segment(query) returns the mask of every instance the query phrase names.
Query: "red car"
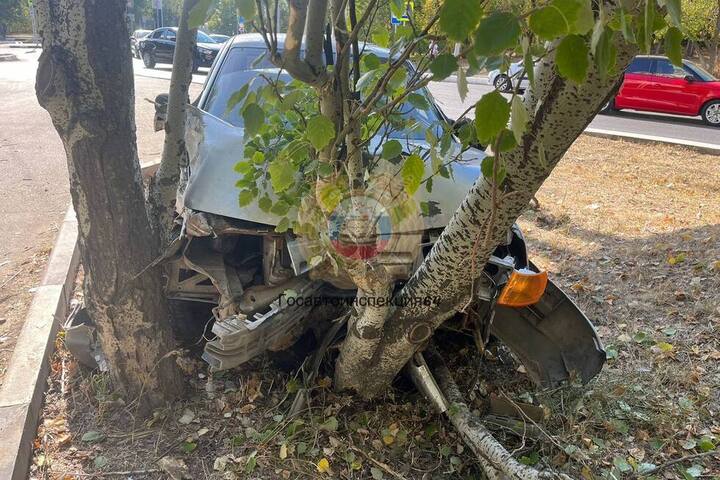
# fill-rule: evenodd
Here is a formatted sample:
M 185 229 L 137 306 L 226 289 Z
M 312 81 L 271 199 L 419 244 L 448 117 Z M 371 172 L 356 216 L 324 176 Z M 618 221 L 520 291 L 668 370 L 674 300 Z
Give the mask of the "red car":
M 625 72 L 623 83 L 617 95 L 608 105 L 610 110 L 629 109 L 693 116 L 701 116 L 707 124 L 720 127 L 720 81 L 707 71 L 691 62 L 684 60 L 682 68 L 675 66 L 666 57 L 656 56 L 636 56 Z

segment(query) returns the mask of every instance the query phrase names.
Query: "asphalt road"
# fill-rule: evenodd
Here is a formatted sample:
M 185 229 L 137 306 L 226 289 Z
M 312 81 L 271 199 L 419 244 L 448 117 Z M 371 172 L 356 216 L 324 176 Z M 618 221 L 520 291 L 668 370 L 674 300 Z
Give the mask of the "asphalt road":
M 703 143 L 714 145 L 720 148 L 720 129 L 706 126 L 699 117 L 686 117 L 631 111 L 623 111 L 610 114 L 600 114 L 589 125 L 589 129 L 597 129 L 620 134 L 636 134 L 646 136 L 662 137 L 674 140 Z M 484 94 L 492 90 L 490 85 L 485 85 L 483 78 L 474 77 L 472 83 L 468 85 L 469 93 L 464 102 L 461 101 L 454 81 L 434 82 L 430 83 L 430 90 L 438 103 L 449 117 L 455 118 L 473 104 Z M 171 65 L 157 65 L 155 69 L 146 69 L 140 60 L 134 59 L 136 75 L 157 78 L 170 79 Z M 208 69 L 201 69 L 199 73 L 193 75 L 193 83 L 204 84 Z
M 598 114 L 588 127 L 592 129 L 600 129 L 613 132 L 670 138 L 675 140 L 697 142 L 713 144 L 720 148 L 720 128 L 711 127 L 704 124 L 699 117 L 684 117 L 632 111 L 622 111 L 609 114 Z M 465 102 L 461 102 L 455 82 L 433 82 L 430 86 L 431 92 L 447 115 L 452 118 L 459 115 L 483 95 L 492 89 L 490 85 L 474 84 L 468 84 L 469 92 Z
M 39 50 L 11 49 L 19 61 L 0 62 L 0 96 L 2 103 L 0 123 L 0 218 L 3 222 L 0 232 L 0 285 L 6 272 L 12 272 L 15 265 L 26 260 L 27 254 L 43 238 L 52 237 L 70 201 L 67 164 L 63 146 L 46 111 L 39 106 L 35 95 L 34 84 Z M 161 156 L 163 137 L 162 132 L 153 132 L 154 106 L 145 99 L 153 99 L 156 95 L 167 91 L 168 80 L 136 76 L 135 82 L 136 94 L 136 120 L 139 158 L 143 163 Z M 193 85 L 191 89 L 193 93 L 200 91 L 200 85 Z M 0 53 L 10 50 L 0 47 Z

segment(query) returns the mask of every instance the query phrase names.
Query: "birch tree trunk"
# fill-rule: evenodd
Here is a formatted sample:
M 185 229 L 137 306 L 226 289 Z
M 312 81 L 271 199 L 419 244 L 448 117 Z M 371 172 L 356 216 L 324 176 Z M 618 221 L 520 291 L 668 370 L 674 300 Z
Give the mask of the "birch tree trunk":
M 500 244 L 507 231 L 522 212 L 564 154 L 618 87 L 620 75 L 635 54 L 638 47 L 621 43 L 618 47 L 616 74 L 601 77 L 593 64 L 590 69 L 587 81 L 579 86 L 557 75 L 553 55 L 549 56 L 536 67 L 534 89 L 529 89 L 523 101 L 531 116 L 530 123 L 518 147 L 502 155 L 508 175 L 502 187 L 500 204 L 493 213 L 491 184 L 480 176 L 454 215 L 422 265 L 399 293 L 400 301 L 394 303 L 408 306 L 392 311 L 384 325 L 376 350 L 369 357 L 365 349 L 343 350 L 343 360 L 336 365 L 336 378 L 342 378 L 344 386 L 351 387 L 367 398 L 383 392 L 416 350 L 423 346 L 438 326 L 469 301 L 473 284 L 496 245 Z M 445 300 L 440 304 L 425 305 L 403 300 L 440 297 Z M 365 371 L 373 374 L 359 377 L 343 371 L 353 365 L 353 371 Z M 477 268 L 467 268 L 467 259 L 472 259 Z M 484 242 L 477 242 L 477 238 L 488 239 Z
M 78 217 L 80 250 L 85 274 L 85 288 L 88 311 L 97 325 L 101 346 L 108 361 L 115 388 L 130 402 L 136 402 L 140 413 L 146 413 L 181 393 L 182 379 L 171 352 L 173 345 L 159 269 L 146 269 L 157 253 L 157 238 L 153 236 L 145 207 L 136 144 L 134 116 L 134 86 L 128 33 L 125 22 L 126 0 L 43 0 L 38 3 L 38 18 L 43 47 L 36 82 L 36 91 L 39 102 L 49 113 L 66 150 L 72 199 Z
M 150 186 L 149 199 L 151 218 L 163 244 L 168 243 L 175 215 L 175 206 L 181 172 L 188 164 L 188 155 L 185 142 L 185 127 L 189 97 L 189 87 L 192 80 L 192 75 L 197 28 L 190 29 L 188 25 L 189 13 L 198 0 L 184 0 L 177 32 L 167 109 L 164 144 L 161 162 Z

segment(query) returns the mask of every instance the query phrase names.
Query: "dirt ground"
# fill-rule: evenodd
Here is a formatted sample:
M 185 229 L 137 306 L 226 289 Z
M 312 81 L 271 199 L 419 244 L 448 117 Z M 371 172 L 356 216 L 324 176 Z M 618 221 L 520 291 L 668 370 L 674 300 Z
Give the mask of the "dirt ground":
M 554 468 L 582 479 L 661 478 L 673 479 L 720 478 L 720 324 L 720 170 L 717 157 L 675 147 L 636 144 L 584 136 L 579 139 L 538 194 L 540 209 L 529 209 L 520 220 L 534 261 L 546 269 L 593 320 L 606 346 L 608 361 L 600 375 L 586 386 L 572 385 L 550 391 L 537 391 L 497 345 L 480 366 L 481 380 L 473 383 L 472 345 L 459 342 L 446 348 L 457 353 L 455 371 L 471 406 L 484 413 L 491 393 L 541 407 L 538 420 L 488 423 L 501 441 L 523 463 Z M 298 418 L 286 417 L 303 376 L 274 369 L 266 359 L 210 378 L 203 363 L 186 357 L 182 363 L 188 373 L 189 397 L 141 421 L 112 390 L 106 376 L 81 367 L 61 348 L 54 358 L 50 384 L 36 441 L 31 479 L 125 478 L 156 479 L 187 473 L 187 478 L 230 479 L 297 479 L 302 478 L 397 479 L 481 478 L 475 461 L 446 420 L 402 380 L 384 398 L 371 402 L 333 393 L 327 376 L 312 385 L 313 399 Z

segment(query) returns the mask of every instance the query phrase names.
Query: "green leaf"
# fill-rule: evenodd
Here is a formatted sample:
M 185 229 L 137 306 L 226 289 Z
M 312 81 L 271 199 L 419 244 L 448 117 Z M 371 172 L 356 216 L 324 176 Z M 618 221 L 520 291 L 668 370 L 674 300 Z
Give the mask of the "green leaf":
M 457 71 L 457 86 L 459 95 L 462 102 L 464 102 L 468 92 L 468 85 L 466 76 L 465 71 L 460 65 Z
M 252 202 L 255 197 L 255 193 L 251 190 L 241 190 L 238 197 L 239 205 L 240 207 L 244 207 L 248 205 Z
M 107 458 L 107 457 L 100 455 L 94 458 L 93 462 L 94 466 L 96 469 L 100 469 L 106 466 L 109 462 Z
M 665 53 L 672 63 L 677 66 L 682 67 L 682 42 L 683 36 L 680 30 L 675 27 L 670 27 L 665 34 L 664 41 L 665 39 Z
M 371 37 L 372 38 L 372 42 L 376 44 L 381 47 L 386 48 L 389 46 L 390 40 L 389 32 L 385 29 L 380 29 L 377 33 L 373 33 Z
M 481 2 L 474 0 L 445 0 L 440 11 L 439 26 L 441 31 L 445 32 L 450 40 L 461 42 L 465 40 L 478 24 L 482 13 Z
M 494 165 L 496 158 L 492 156 L 487 156 L 482 160 L 481 165 L 481 170 L 483 177 L 489 181 L 493 178 Z M 495 180 L 497 184 L 501 184 L 506 176 L 506 170 L 502 164 L 498 167 Z M 513 138 L 509 134 L 508 137 Z
M 484 95 L 477 103 L 475 109 L 475 122 L 477 138 L 483 144 L 488 144 L 496 137 L 499 132 L 506 128 L 510 115 L 510 105 L 506 99 L 497 91 L 492 92 Z
M 244 123 L 245 133 L 246 136 L 253 136 L 257 134 L 264 123 L 265 119 L 265 112 L 260 106 L 255 103 L 249 103 L 243 110 L 242 114 Z
M 594 18 L 591 6 L 589 0 L 555 0 L 548 5 L 534 12 L 530 16 L 529 23 L 530 29 L 542 39 L 547 40 L 551 40 L 571 33 L 584 34 L 593 28 Z
M 426 111 L 431 107 L 425 96 L 417 93 L 410 93 L 407 97 L 407 101 L 414 107 L 421 110 Z
M 246 83 L 244 86 L 237 91 L 233 93 L 227 101 L 225 113 L 226 115 L 232 111 L 234 107 L 240 103 L 245 97 L 248 91 L 250 83 Z
M 279 158 L 270 162 L 268 169 L 270 176 L 272 187 L 276 193 L 280 193 L 286 190 L 295 183 L 295 174 L 298 169 L 284 158 Z
M 331 432 L 337 431 L 338 427 L 338 421 L 336 417 L 332 416 L 328 418 L 318 426 L 322 430 L 329 431 L 333 431 Z
M 397 140 L 390 140 L 384 144 L 382 148 L 382 152 L 381 156 L 385 159 L 390 159 L 394 158 L 398 156 L 402 153 L 402 144 Z
M 249 161 L 243 161 L 239 162 L 235 165 L 234 170 L 238 173 L 242 175 L 245 175 L 249 173 L 254 170 L 254 168 L 253 164 Z
M 697 444 L 701 451 L 706 452 L 714 450 L 716 446 L 712 438 L 708 437 L 709 436 L 704 436 L 699 440 Z
M 272 200 L 266 195 L 265 195 L 258 200 L 258 205 L 261 210 L 265 212 L 269 212 L 272 206 Z
M 317 151 L 327 146 L 335 136 L 335 128 L 333 122 L 328 118 L 322 115 L 317 115 L 309 120 L 307 123 L 306 137 Z
M 256 14 L 256 4 L 254 0 L 236 0 L 236 7 L 239 15 L 243 17 L 243 18 L 246 23 L 250 21 Z
M 566 19 L 560 10 L 551 5 L 542 8 L 532 13 L 529 20 L 529 26 L 532 31 L 542 39 L 547 40 L 551 40 L 561 36 L 567 34 L 569 30 L 569 26 Z
M 214 0 L 198 0 L 196 4 L 192 8 L 189 12 L 188 19 L 188 27 L 191 29 L 197 28 L 203 24 L 208 17 L 209 11 L 212 4 Z
M 671 20 L 673 25 L 680 28 L 682 21 L 682 15 L 681 0 L 657 0 L 660 5 L 665 7 Z
M 501 133 L 499 137 L 499 141 L 497 144 L 497 151 L 501 153 L 509 151 L 515 148 L 518 144 L 515 139 L 513 132 L 505 128 Z
M 270 211 L 274 214 L 278 216 L 284 216 L 289 212 L 290 206 L 285 200 L 280 200 L 271 207 Z
M 275 228 L 275 232 L 279 233 L 283 233 L 287 231 L 289 228 L 289 221 L 287 217 L 283 217 Z
M 556 63 L 559 73 L 564 77 L 578 84 L 583 82 L 586 79 L 589 66 L 588 52 L 588 47 L 584 38 L 578 35 L 569 35 L 563 39 L 557 47 L 556 58 Z
M 594 57 L 601 78 L 605 78 L 607 74 L 615 69 L 617 50 L 614 42 L 613 41 L 614 32 L 609 28 L 605 28 L 599 37 L 595 46 Z
M 516 141 L 519 145 L 522 141 L 522 137 L 529 121 L 529 115 L 521 97 L 517 96 L 513 97 L 511 104 L 511 128 Z
M 363 65 L 366 70 L 373 70 L 379 67 L 381 64 L 379 57 L 372 53 L 369 53 L 362 56 L 361 60 Z
M 425 166 L 423 159 L 415 153 L 406 158 L 401 169 L 401 173 L 405 189 L 409 195 L 413 195 L 418 190 L 423 178 Z
M 632 467 L 627 461 L 627 460 L 622 457 L 618 456 L 616 456 L 613 460 L 613 465 L 617 468 L 622 472 L 625 473 L 630 472 L 632 471 Z
M 640 20 L 640 33 L 642 34 L 639 40 L 640 44 L 639 45 L 643 53 L 649 53 L 652 45 L 652 37 L 654 29 L 653 27 L 655 19 L 655 0 L 645 0 L 645 5 L 642 16 Z
M 441 80 L 447 77 L 457 70 L 458 66 L 457 59 L 451 54 L 447 53 L 440 55 L 431 62 L 429 68 L 433 75 L 433 80 Z
M 496 12 L 483 19 L 480 23 L 475 35 L 475 51 L 478 55 L 485 56 L 499 55 L 509 49 L 513 48 L 517 45 L 521 31 L 518 19 L 515 15 L 505 12 Z
M 97 431 L 89 431 L 82 435 L 81 440 L 81 441 L 91 443 L 98 442 L 104 439 L 105 437 L 106 436 L 102 433 Z
M 197 443 L 185 441 L 181 444 L 181 448 L 184 452 L 189 454 L 190 453 L 194 451 L 197 447 Z
M 636 43 L 636 37 L 635 32 L 633 28 L 633 19 L 632 15 L 627 14 L 624 9 L 620 9 L 620 30 L 622 33 L 625 40 L 629 43 Z

